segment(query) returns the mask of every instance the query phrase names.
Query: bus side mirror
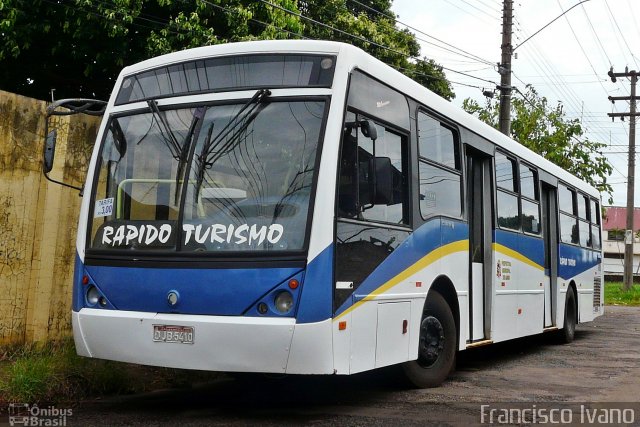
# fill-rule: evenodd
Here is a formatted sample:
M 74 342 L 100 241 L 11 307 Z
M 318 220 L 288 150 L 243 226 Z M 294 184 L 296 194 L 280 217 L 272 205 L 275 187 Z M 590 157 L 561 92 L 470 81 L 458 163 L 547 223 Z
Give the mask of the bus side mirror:
M 87 99 L 63 99 L 53 102 L 47 106 L 45 120 L 45 132 L 48 132 L 49 120 L 50 116 L 69 116 L 80 113 L 93 116 L 99 116 L 103 115 L 107 105 L 106 101 Z M 48 173 L 53 169 L 57 135 L 57 130 L 55 129 L 47 133 L 45 140 L 43 156 L 43 172 L 44 176 L 48 181 L 70 188 L 77 189 L 82 197 L 83 191 L 83 187 L 79 187 L 51 178 Z
M 55 130 L 50 131 L 46 137 L 45 142 L 44 148 L 43 169 L 45 174 L 50 172 L 53 167 L 55 152 L 57 136 L 57 130 L 53 129 Z
M 375 175 L 375 187 L 373 188 L 374 200 L 373 204 L 381 204 L 388 205 L 393 203 L 393 167 L 390 158 L 386 157 L 376 157 L 372 159 L 373 165 L 373 172 Z
M 360 123 L 362 134 L 366 137 L 372 139 L 373 141 L 377 140 L 377 130 L 374 124 L 368 120 L 364 120 L 360 122 Z

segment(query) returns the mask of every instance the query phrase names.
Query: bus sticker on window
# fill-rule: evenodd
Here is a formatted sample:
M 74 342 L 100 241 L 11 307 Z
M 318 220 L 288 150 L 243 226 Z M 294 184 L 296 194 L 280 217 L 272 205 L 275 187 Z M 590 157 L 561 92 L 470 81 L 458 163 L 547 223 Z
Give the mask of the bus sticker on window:
M 105 199 L 97 200 L 96 199 L 94 215 L 95 218 L 108 216 L 112 215 L 113 211 L 114 197 Z

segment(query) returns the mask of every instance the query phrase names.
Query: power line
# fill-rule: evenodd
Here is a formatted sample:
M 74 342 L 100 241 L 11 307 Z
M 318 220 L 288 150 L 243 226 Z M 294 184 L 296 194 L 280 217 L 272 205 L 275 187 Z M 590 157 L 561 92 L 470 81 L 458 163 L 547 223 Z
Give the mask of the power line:
M 605 0 L 605 4 L 609 13 L 625 44 L 636 66 L 636 68 L 638 68 L 638 64 L 634 55 L 627 42 L 625 37 L 620 28 L 617 21 L 610 8 L 607 0 Z M 616 39 L 617 41 L 617 36 Z
M 259 0 L 260 2 L 285 12 L 302 19 L 331 30 L 352 38 L 361 41 L 402 56 L 406 58 L 424 62 L 424 59 L 416 56 L 412 56 L 408 54 L 373 41 L 359 35 L 353 34 L 312 18 L 303 15 L 276 4 L 270 2 L 266 0 Z M 438 66 L 442 69 L 471 78 L 490 83 L 495 84 L 495 82 L 452 69 L 442 66 Z
M 475 6 L 470 3 L 466 0 L 459 0 L 476 10 L 493 19 L 499 20 L 498 18 Z
M 490 61 L 476 55 L 451 44 L 433 36 L 417 28 L 403 22 L 399 20 L 394 16 L 387 14 L 369 6 L 364 4 L 357 0 L 348 0 L 354 3 L 360 5 L 368 10 L 390 19 L 397 23 L 401 24 L 405 27 L 417 32 L 434 40 L 445 45 L 465 54 L 463 55 L 459 54 L 459 55 L 467 57 L 475 58 L 478 62 L 482 62 L 492 66 L 496 65 L 494 62 Z M 417 38 L 427 43 L 434 44 L 423 39 Z
M 490 25 L 491 25 L 495 24 L 486 20 L 480 17 L 476 14 L 465 9 L 453 3 L 452 1 L 448 0 L 444 0 L 445 2 L 458 9 L 465 13 L 470 15 L 475 18 L 481 21 Z
M 610 66 L 612 65 L 612 62 L 609 57 L 607 53 L 607 51 L 604 47 L 600 38 L 594 27 L 585 7 L 582 5 L 582 9 L 589 24 L 593 34 L 595 37 L 600 47 L 601 51 L 604 55 L 606 57 L 607 61 Z
M 305 39 L 310 39 L 310 38 L 302 34 L 285 29 L 253 18 L 249 18 L 250 21 L 258 23 L 266 27 L 270 26 L 282 32 L 286 32 L 290 35 L 296 36 Z M 206 0 L 199 0 L 204 3 L 220 10 L 222 10 L 228 13 L 234 13 L 238 15 L 241 15 L 239 11 L 232 10 L 228 8 L 218 5 Z
M 486 3 L 482 0 L 475 0 L 479 3 L 483 5 L 489 9 L 495 12 L 500 14 L 501 12 L 501 10 L 499 9 L 497 9 L 490 5 Z

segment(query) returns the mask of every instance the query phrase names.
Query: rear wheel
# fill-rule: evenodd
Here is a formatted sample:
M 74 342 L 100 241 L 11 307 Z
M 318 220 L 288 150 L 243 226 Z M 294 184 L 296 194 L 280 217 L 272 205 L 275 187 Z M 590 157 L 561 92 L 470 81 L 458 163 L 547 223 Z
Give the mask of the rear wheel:
M 456 346 L 456 328 L 454 319 L 451 309 L 445 299 L 436 291 L 430 291 L 423 311 L 420 328 L 418 355 L 417 360 L 404 363 L 402 367 L 404 374 L 410 383 L 417 387 L 424 388 L 439 386 L 446 378 L 453 369 L 455 364 Z
M 564 317 L 564 324 L 563 328 L 559 333 L 559 338 L 562 343 L 569 343 L 574 340 L 577 321 L 577 307 L 575 294 L 573 288 L 569 288 L 566 295 Z

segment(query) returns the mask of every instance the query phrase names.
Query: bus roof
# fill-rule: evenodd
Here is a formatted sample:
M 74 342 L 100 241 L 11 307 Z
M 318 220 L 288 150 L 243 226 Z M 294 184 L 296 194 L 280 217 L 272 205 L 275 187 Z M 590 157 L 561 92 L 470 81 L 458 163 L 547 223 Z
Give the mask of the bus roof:
M 426 106 L 436 111 L 461 126 L 492 142 L 492 143 L 551 174 L 561 180 L 599 199 L 599 192 L 595 188 L 490 126 L 439 96 L 418 83 L 357 47 L 345 43 L 314 40 L 268 40 L 231 43 L 194 48 L 171 53 L 146 60 L 122 69 L 118 82 L 125 76 L 169 64 L 221 56 L 273 53 L 312 53 L 337 55 L 341 68 L 351 70 L 358 68 Z

